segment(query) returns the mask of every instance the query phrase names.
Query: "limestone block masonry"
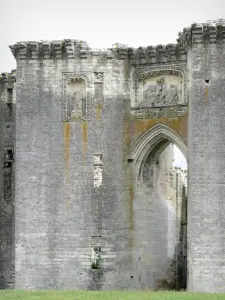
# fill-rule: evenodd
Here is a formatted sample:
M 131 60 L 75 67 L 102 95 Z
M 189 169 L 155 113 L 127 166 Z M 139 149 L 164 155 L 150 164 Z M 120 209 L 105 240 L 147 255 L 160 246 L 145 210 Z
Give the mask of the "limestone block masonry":
M 224 234 L 225 224 L 225 218 L 223 213 L 225 210 L 225 184 L 224 180 L 225 174 L 224 166 L 225 150 L 225 135 L 224 131 L 225 125 L 225 112 L 224 108 L 225 92 L 225 30 L 224 23 L 221 21 L 214 26 L 205 24 L 201 25 L 193 25 L 192 28 L 185 31 L 182 38 L 186 45 L 188 55 L 189 83 L 189 124 L 188 129 L 189 137 L 188 141 L 189 155 L 189 191 L 188 195 L 189 199 L 188 224 L 188 256 L 189 264 L 188 287 L 191 290 L 203 290 L 209 292 L 225 292 L 224 278 L 225 276 L 225 238 Z
M 2 73 L 0 77 L 0 288 L 31 289 L 85 289 L 94 290 L 117 289 L 132 290 L 187 287 L 190 291 L 225 293 L 224 279 L 225 275 L 225 201 L 225 107 L 225 23 L 223 19 L 203 24 L 194 24 L 180 32 L 176 44 L 132 48 L 117 44 L 106 50 L 93 50 L 83 41 L 66 39 L 61 41 L 21 42 L 9 46 L 17 62 L 16 73 Z M 178 146 L 188 160 L 188 194 L 181 174 L 176 169 L 171 170 L 171 152 L 168 147 L 172 143 Z

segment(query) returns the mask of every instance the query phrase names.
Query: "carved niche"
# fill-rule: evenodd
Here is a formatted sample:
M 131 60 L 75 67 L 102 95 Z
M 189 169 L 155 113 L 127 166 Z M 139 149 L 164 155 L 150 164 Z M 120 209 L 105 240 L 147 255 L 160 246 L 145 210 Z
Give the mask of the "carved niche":
M 90 114 L 89 112 L 90 108 L 90 92 L 88 91 L 89 85 L 89 78 L 85 75 L 78 75 L 70 73 L 66 73 L 68 74 L 63 74 L 63 111 L 63 121 L 73 121 L 81 119 L 87 119 Z

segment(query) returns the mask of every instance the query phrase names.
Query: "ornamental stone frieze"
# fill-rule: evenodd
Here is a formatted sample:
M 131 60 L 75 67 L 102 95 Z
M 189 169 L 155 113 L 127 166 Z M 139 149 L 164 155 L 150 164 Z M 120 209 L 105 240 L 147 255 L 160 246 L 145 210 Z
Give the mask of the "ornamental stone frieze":
M 173 118 L 186 117 L 187 115 L 187 105 L 173 105 L 175 106 L 159 107 L 152 107 L 148 108 L 144 107 L 136 107 L 131 109 L 131 113 L 134 119 L 152 119 L 169 118 Z

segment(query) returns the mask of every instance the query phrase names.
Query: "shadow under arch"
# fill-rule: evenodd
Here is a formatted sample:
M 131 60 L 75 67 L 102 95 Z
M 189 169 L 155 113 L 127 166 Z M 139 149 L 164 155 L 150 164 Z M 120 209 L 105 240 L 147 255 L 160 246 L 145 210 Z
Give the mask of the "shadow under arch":
M 154 279 L 150 279 L 153 289 L 186 289 L 187 283 L 187 205 L 188 193 L 187 186 L 182 185 L 182 189 L 178 190 L 179 178 L 177 171 L 169 173 L 164 168 L 163 156 L 161 161 L 160 159 L 162 152 L 172 143 L 176 145 L 183 154 L 187 161 L 188 150 L 187 143 L 181 135 L 166 125 L 158 123 L 141 134 L 132 144 L 131 152 L 133 163 L 132 171 L 134 182 L 134 200 L 136 209 L 135 213 L 137 216 L 135 225 L 136 231 L 135 235 L 137 247 L 142 243 L 142 237 L 141 235 L 143 223 L 149 235 L 149 245 L 145 246 L 151 257 L 153 252 L 156 266 L 154 271 L 148 271 L 155 276 Z M 166 173 L 170 181 L 172 175 L 174 185 L 170 185 L 168 180 L 164 186 L 174 189 L 175 194 L 165 194 L 168 189 L 163 191 L 162 186 L 166 177 L 163 177 Z M 145 214 L 144 216 L 143 211 L 148 211 L 149 205 L 153 211 Z M 158 253 L 163 253 L 163 259 L 157 257 Z M 163 250 L 159 247 L 157 243 L 165 246 Z M 147 228 L 149 219 L 152 223 Z M 151 232 L 155 233 L 150 236 Z M 159 234 L 154 232 L 161 232 Z
M 142 167 L 151 152 L 154 156 L 157 152 L 157 156 L 171 143 L 175 144 L 180 150 L 183 154 L 187 161 L 187 144 L 183 137 L 172 129 L 164 124 L 158 123 L 141 134 L 134 142 L 132 146 L 132 158 L 134 161 L 135 166 L 139 174 Z

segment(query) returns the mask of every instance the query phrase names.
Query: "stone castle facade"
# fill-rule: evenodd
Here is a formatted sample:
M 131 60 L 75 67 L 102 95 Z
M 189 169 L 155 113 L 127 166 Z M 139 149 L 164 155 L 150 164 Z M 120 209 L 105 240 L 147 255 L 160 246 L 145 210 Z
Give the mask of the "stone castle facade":
M 225 292 L 224 279 L 225 271 L 224 267 L 225 191 L 224 177 L 225 115 L 224 103 L 225 95 L 225 24 L 223 20 L 201 24 L 194 24 L 180 32 L 176 44 L 131 48 L 118 44 L 107 50 L 93 50 L 84 41 L 70 40 L 44 42 L 20 42 L 10 47 L 17 62 L 17 71 L 1 74 L 0 82 L 0 287 L 22 289 L 135 289 L 186 288 L 193 291 Z M 172 168 L 171 143 L 178 146 L 188 160 L 188 188 L 185 171 Z

